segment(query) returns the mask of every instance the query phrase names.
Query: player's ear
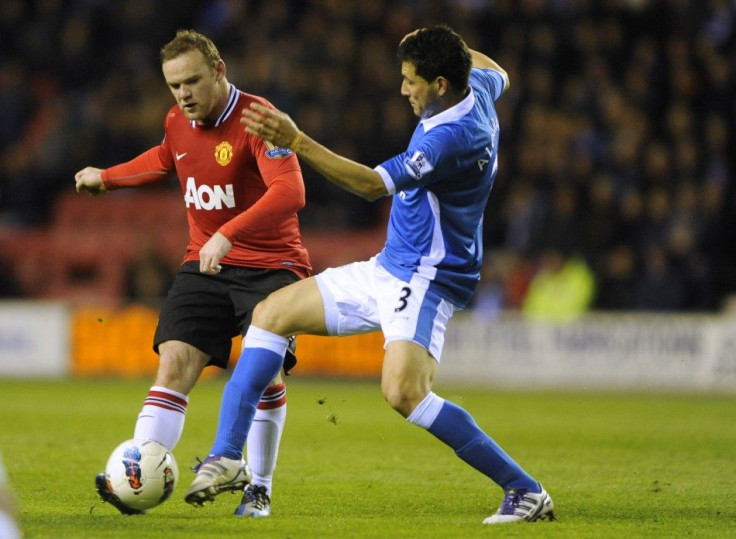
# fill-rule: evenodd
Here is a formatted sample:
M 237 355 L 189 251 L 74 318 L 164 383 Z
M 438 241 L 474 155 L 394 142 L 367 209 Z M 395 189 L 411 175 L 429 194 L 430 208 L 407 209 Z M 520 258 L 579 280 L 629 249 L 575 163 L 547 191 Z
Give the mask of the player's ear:
M 437 94 L 440 96 L 444 96 L 450 91 L 450 87 L 449 82 L 445 77 L 440 76 L 435 79 L 435 81 Z
M 216 79 L 218 82 L 224 78 L 225 78 L 226 74 L 226 66 L 224 61 L 223 60 L 219 60 L 216 65 L 215 67 Z

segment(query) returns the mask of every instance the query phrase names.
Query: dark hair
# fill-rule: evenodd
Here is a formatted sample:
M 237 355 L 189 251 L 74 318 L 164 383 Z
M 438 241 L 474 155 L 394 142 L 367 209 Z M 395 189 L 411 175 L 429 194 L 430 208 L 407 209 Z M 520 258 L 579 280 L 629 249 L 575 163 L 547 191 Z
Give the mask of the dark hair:
M 174 39 L 162 47 L 160 54 L 162 64 L 181 55 L 190 51 L 197 50 L 201 52 L 209 65 L 214 68 L 221 59 L 219 51 L 211 40 L 205 36 L 193 30 L 178 30 Z
M 413 64 L 418 75 L 430 82 L 441 76 L 447 79 L 454 90 L 461 91 L 466 90 L 472 65 L 472 61 L 469 49 L 461 37 L 447 25 L 438 25 L 430 27 L 423 28 L 408 36 L 401 42 L 398 48 L 397 55 L 400 61 Z

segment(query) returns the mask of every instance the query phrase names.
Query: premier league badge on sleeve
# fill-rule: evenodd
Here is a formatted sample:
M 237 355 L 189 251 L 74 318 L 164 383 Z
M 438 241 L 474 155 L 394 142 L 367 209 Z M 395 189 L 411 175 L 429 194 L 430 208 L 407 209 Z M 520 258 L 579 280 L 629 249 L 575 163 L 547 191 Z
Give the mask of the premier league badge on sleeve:
M 290 156 L 293 153 L 290 149 L 277 147 L 270 142 L 266 140 L 263 141 L 268 149 L 266 152 L 267 156 L 272 159 L 279 159 Z
M 404 165 L 406 170 L 414 179 L 419 180 L 425 175 L 433 171 L 433 167 L 424 153 L 418 150 L 412 155 L 412 157 L 404 160 Z

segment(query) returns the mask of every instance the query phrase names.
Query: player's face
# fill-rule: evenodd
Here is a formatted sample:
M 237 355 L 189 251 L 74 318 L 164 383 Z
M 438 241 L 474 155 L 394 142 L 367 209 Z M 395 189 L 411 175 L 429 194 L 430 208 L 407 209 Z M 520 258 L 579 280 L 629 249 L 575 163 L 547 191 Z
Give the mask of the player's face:
M 183 114 L 189 119 L 202 123 L 211 123 L 220 115 L 218 108 L 223 100 L 218 83 L 224 76 L 224 64 L 221 60 L 214 69 L 208 64 L 200 51 L 189 51 L 163 63 L 162 68 L 166 82 Z
M 402 62 L 401 73 L 403 78 L 401 88 L 401 94 L 409 98 L 409 102 L 415 115 L 421 118 L 431 117 L 438 112 L 438 106 L 439 96 L 437 92 L 438 88 L 437 80 L 430 82 L 416 74 L 416 68 L 412 63 L 406 62 Z

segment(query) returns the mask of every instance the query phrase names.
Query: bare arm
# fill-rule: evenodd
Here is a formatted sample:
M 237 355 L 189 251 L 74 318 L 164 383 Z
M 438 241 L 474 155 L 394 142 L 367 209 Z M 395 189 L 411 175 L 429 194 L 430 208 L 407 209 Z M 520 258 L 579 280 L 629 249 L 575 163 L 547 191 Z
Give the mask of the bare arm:
M 496 62 L 486 55 L 477 51 L 470 49 L 472 61 L 472 66 L 478 68 L 493 69 L 501 73 L 505 81 L 505 91 L 509 89 L 510 85 L 510 80 L 506 71 L 502 68 Z
M 375 200 L 388 194 L 382 179 L 376 171 L 366 166 L 336 154 L 302 132 L 288 115 L 278 110 L 270 109 L 257 103 L 252 103 L 249 108 L 243 109 L 241 121 L 246 127 L 246 132 L 259 136 L 277 146 L 290 149 L 299 155 L 299 157 L 333 183 L 370 201 Z

